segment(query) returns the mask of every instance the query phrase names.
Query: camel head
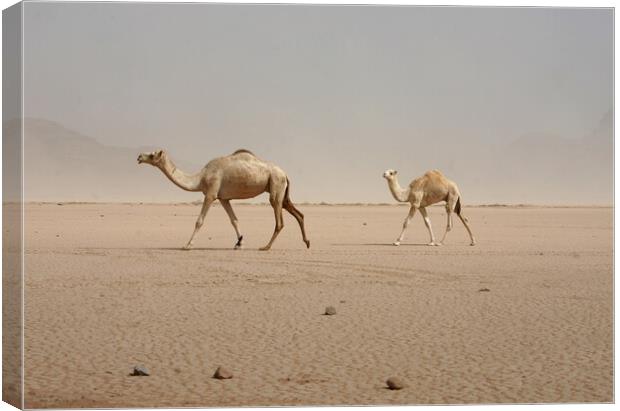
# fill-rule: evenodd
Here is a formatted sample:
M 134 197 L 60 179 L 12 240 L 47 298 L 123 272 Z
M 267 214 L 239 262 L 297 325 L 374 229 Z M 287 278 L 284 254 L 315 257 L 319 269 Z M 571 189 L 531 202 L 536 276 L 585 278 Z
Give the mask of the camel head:
M 147 153 L 143 153 L 139 154 L 137 160 L 139 164 L 146 163 L 158 167 L 163 163 L 163 161 L 166 156 L 166 152 L 163 150 Z
M 386 180 L 391 180 L 395 178 L 396 178 L 397 172 L 396 170 L 388 169 L 383 174 L 383 178 L 388 179 Z

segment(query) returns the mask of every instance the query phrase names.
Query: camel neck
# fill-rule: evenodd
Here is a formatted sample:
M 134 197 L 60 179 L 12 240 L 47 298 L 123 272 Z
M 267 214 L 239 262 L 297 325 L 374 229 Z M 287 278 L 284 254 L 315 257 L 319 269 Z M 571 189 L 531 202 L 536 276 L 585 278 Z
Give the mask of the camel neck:
M 402 202 L 407 202 L 408 200 L 409 194 L 409 190 L 403 189 L 399 184 L 396 178 L 394 178 L 387 181 L 391 192 L 393 196 L 397 201 Z
M 164 160 L 163 164 L 160 168 L 165 175 L 176 185 L 182 189 L 188 191 L 201 191 L 200 188 L 201 175 L 198 173 L 194 175 L 190 175 L 178 169 L 172 161 L 166 157 Z

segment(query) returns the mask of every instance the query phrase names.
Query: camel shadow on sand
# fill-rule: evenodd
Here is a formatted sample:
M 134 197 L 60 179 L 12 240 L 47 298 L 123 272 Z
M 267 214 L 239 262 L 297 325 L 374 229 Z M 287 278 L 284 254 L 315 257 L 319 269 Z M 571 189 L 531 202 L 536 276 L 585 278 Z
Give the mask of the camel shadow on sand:
M 229 250 L 231 251 L 254 250 L 258 250 L 258 248 L 254 249 L 250 248 L 245 248 L 241 250 L 236 250 L 231 247 L 194 247 L 190 250 L 186 250 L 181 247 L 92 247 L 94 248 L 88 247 L 84 248 L 81 248 L 81 250 L 112 250 L 153 251 L 176 251 L 180 252 L 189 253 L 197 251 L 225 251 Z
M 403 247 L 432 247 L 425 243 L 418 243 L 400 244 L 398 247 L 391 243 L 332 243 L 331 246 L 376 246 L 396 248 Z
M 241 251 L 243 250 L 236 250 L 231 247 L 192 247 L 189 251 L 181 247 L 153 247 L 151 248 L 138 248 L 144 250 L 149 250 L 172 251 L 177 251 L 187 253 L 198 251 Z

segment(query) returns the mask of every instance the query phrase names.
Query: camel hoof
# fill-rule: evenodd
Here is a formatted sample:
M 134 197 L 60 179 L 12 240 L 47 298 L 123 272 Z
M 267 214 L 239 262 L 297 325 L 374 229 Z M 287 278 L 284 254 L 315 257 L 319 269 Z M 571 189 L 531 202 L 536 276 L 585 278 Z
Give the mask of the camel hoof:
M 310 248 L 310 241 L 308 240 L 304 240 L 305 243 L 308 249 Z
M 398 246 L 401 244 L 399 243 L 401 242 L 397 241 L 393 243 L 394 246 Z
M 266 251 L 270 250 L 270 247 L 264 246 L 266 247 L 262 247 L 258 249 L 261 251 Z
M 234 250 L 237 250 L 242 249 L 243 246 L 239 244 L 237 244 L 234 246 Z
M 187 251 L 191 250 L 192 248 L 192 246 L 191 245 L 187 245 L 183 247 L 182 250 Z
M 474 246 L 477 244 L 475 242 L 471 242 L 470 245 L 470 246 Z

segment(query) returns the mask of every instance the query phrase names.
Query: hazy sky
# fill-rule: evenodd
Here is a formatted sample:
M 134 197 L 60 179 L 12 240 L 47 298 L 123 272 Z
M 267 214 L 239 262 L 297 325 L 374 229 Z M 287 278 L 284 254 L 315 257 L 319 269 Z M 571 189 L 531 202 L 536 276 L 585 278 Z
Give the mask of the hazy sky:
M 490 150 L 526 137 L 580 139 L 592 133 L 613 107 L 612 58 L 613 13 L 611 9 L 476 8 L 273 5 L 115 4 L 25 3 L 25 116 L 52 120 L 106 144 L 133 147 L 146 145 L 167 148 L 173 157 L 201 165 L 209 159 L 245 147 L 283 166 L 294 179 L 314 187 L 297 188 L 298 195 L 309 201 L 391 201 L 380 175 L 385 168 L 399 168 L 403 184 L 429 167 L 445 167 L 457 183 L 468 162 L 453 163 L 461 155 L 490 156 Z M 468 172 L 479 175 L 494 171 L 476 168 L 479 157 L 473 157 Z M 492 192 L 476 195 L 478 201 L 492 201 Z M 461 190 L 483 193 L 479 186 Z M 431 140 L 438 150 L 426 149 Z

